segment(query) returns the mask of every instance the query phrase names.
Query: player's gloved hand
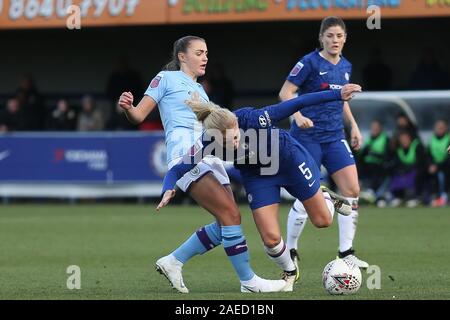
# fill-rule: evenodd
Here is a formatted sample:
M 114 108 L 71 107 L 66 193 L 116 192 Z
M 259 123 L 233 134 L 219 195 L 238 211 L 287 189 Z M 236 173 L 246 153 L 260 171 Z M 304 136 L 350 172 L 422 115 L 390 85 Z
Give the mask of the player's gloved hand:
M 171 199 L 175 196 L 175 192 L 177 192 L 173 189 L 169 190 L 168 190 L 165 192 L 161 201 L 157 207 L 156 210 L 158 211 L 169 203 Z
M 134 100 L 133 96 L 131 92 L 123 92 L 120 97 L 119 100 L 119 105 L 122 109 L 127 110 L 131 109 L 133 106 L 133 100 Z
M 359 129 L 357 125 L 356 124 L 352 126 L 350 134 L 351 141 L 351 145 L 353 149 L 357 151 L 358 150 L 360 149 L 363 143 L 363 139 Z
M 342 100 L 346 101 L 351 100 L 356 92 L 360 92 L 362 91 L 361 86 L 360 86 L 356 84 L 347 84 L 343 86 L 341 90 L 341 94 Z
M 299 113 L 298 112 L 295 116 L 294 114 L 294 119 L 298 127 L 304 129 L 310 128 L 314 126 L 314 124 L 312 120 L 308 118 L 303 116 Z

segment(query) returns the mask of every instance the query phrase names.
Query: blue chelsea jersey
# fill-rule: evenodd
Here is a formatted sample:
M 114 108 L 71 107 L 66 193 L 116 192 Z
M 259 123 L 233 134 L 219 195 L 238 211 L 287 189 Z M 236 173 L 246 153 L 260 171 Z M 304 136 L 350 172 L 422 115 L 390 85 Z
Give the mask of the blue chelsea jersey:
M 198 92 L 201 100 L 210 101 L 201 84 L 196 82 L 182 71 L 160 71 L 157 75 L 151 82 L 145 94 L 157 102 L 164 128 L 165 134 L 165 141 L 167 149 L 167 163 L 184 155 L 201 135 L 202 131 L 202 126 L 189 106 L 184 103 L 189 99 L 194 92 Z
M 286 131 L 277 129 L 276 124 L 294 113 L 311 105 L 316 105 L 320 102 L 338 100 L 342 99 L 340 90 L 328 90 L 322 92 L 303 95 L 287 101 L 257 109 L 251 107 L 241 108 L 234 111 L 241 133 L 241 140 L 237 150 L 231 150 L 229 154 L 223 147 L 223 141 L 218 143 L 210 136 L 205 132 L 176 165 L 170 168 L 164 179 L 163 186 L 163 194 L 166 190 L 173 189 L 177 181 L 187 172 L 195 167 L 204 156 L 213 155 L 225 160 L 234 162 L 234 166 L 239 169 L 244 179 L 253 176 L 259 176 L 259 168 L 272 166 L 274 160 L 278 163 L 276 170 L 281 172 L 290 169 L 282 164 L 293 158 L 293 154 L 301 145 L 289 135 Z M 219 140 L 224 138 L 220 135 Z M 228 155 L 233 157 L 229 160 Z
M 335 65 L 324 58 L 320 55 L 319 50 L 315 51 L 303 57 L 293 68 L 287 78 L 287 80 L 299 87 L 298 93 L 299 95 L 331 89 L 341 89 L 343 85 L 348 84 L 351 76 L 352 66 L 350 62 L 342 56 L 339 62 Z M 303 141 L 324 143 L 342 139 L 344 138 L 343 125 L 343 101 L 332 101 L 319 104 L 315 106 L 309 106 L 302 109 L 301 113 L 312 120 L 314 124 L 313 128 L 303 129 L 299 128 L 294 121 L 292 124 L 290 132 L 294 137 Z

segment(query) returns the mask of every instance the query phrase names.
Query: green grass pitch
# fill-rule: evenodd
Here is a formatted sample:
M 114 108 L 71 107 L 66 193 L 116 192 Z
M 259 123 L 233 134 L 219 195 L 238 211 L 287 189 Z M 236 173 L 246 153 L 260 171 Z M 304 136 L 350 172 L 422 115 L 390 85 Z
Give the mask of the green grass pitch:
M 184 266 L 184 280 L 191 293 L 187 295 L 176 294 L 170 287 L 166 279 L 155 271 L 154 264 L 159 257 L 168 253 L 189 236 L 199 227 L 212 221 L 211 216 L 196 206 L 171 206 L 158 213 L 154 212 L 154 205 L 99 205 L 5 205 L 0 207 L 0 299 L 241 299 L 450 299 L 450 274 L 448 270 L 450 259 L 450 210 L 422 208 L 412 209 L 378 209 L 365 207 L 361 208 L 355 247 L 361 258 L 381 268 L 381 289 L 369 290 L 366 285 L 368 274 L 362 271 L 363 283 L 359 292 L 353 296 L 337 297 L 326 295 L 321 282 L 322 268 L 336 256 L 338 241 L 337 218 L 329 229 L 317 229 L 308 223 L 301 241 L 301 279 L 292 293 L 260 294 L 240 294 L 239 283 L 221 247 L 201 256 L 196 257 Z M 245 206 L 241 206 L 244 230 L 249 245 L 252 266 L 258 275 L 268 278 L 278 278 L 281 270 L 265 255 L 249 209 Z M 66 284 L 69 275 L 65 271 L 70 264 L 81 267 L 81 290 L 68 290 Z M 280 221 L 285 235 L 287 207 L 283 206 L 280 213 Z

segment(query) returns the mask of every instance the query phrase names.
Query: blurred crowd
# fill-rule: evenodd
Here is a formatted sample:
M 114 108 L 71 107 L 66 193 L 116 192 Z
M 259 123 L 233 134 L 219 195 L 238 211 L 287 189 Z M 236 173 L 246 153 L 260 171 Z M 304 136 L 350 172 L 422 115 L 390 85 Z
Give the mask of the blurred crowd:
M 450 158 L 447 152 L 450 141 L 450 136 L 447 121 L 443 119 L 436 121 L 434 125 L 434 131 L 428 144 L 424 144 L 421 140 L 416 127 L 405 114 L 398 114 L 396 128 L 390 137 L 379 120 L 375 120 L 371 123 L 370 136 L 361 150 L 356 154 L 358 170 L 360 177 L 362 190 L 361 197 L 381 207 L 389 206 L 396 207 L 403 204 L 409 207 L 414 207 L 421 204 L 437 207 L 447 206 L 448 200 L 448 194 L 450 186 Z
M 117 102 L 123 91 L 131 91 L 134 95 L 134 104 L 139 103 L 145 90 L 146 86 L 139 73 L 131 68 L 126 58 L 122 57 L 113 73 L 108 78 L 105 94 L 96 96 L 87 94 L 76 98 L 59 97 L 53 98 L 45 97 L 38 90 L 33 78 L 28 75 L 23 76 L 21 81 L 13 96 L 6 101 L 4 107 L 0 102 L 0 132 L 17 131 L 67 131 L 140 130 L 144 131 L 163 130 L 158 108 L 151 112 L 145 121 L 137 126 L 129 122 Z M 219 64 L 210 64 L 207 76 L 200 80 L 211 100 L 224 107 L 231 108 L 234 94 L 232 83 L 225 75 L 223 66 Z

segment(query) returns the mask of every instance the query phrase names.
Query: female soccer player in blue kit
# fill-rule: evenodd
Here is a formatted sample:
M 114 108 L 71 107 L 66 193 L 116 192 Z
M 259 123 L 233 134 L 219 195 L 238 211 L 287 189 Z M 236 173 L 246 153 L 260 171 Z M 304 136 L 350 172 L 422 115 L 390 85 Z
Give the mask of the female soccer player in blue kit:
M 163 191 L 163 198 L 157 208 L 158 210 L 167 204 L 174 195 L 174 187 L 178 179 L 196 166 L 199 160 L 208 155 L 216 155 L 225 160 L 233 160 L 235 167 L 240 170 L 254 219 L 264 244 L 266 252 L 284 271 L 284 279 L 289 283 L 283 291 L 292 291 L 296 275 L 295 266 L 281 236 L 278 218 L 278 211 L 280 199 L 280 188 L 283 187 L 292 195 L 303 202 L 314 225 L 318 227 L 326 227 L 331 224 L 334 212 L 334 202 L 327 193 L 320 190 L 320 171 L 308 152 L 284 130 L 280 130 L 275 127 L 276 123 L 288 117 L 303 107 L 327 101 L 350 99 L 353 93 L 361 90 L 358 85 L 349 84 L 341 90 L 332 90 L 304 95 L 295 99 L 259 109 L 241 108 L 233 112 L 221 108 L 210 102 L 202 102 L 195 98 L 186 102 L 194 111 L 198 119 L 203 122 L 206 131 L 186 155 L 168 171 L 164 180 Z M 252 133 L 258 139 L 251 140 L 245 139 Z M 262 157 L 270 153 L 270 164 Z M 246 242 L 240 242 L 239 246 L 246 247 Z M 229 158 L 229 150 L 232 150 L 232 159 Z M 275 165 L 272 171 L 264 170 Z M 250 290 L 242 286 L 241 291 Z M 274 144 L 279 144 L 274 149 Z
M 197 164 L 195 174 L 188 173 L 178 179 L 177 184 L 183 191 L 187 191 L 192 198 L 215 217 L 216 221 L 199 229 L 184 243 L 170 254 L 156 261 L 157 270 L 166 276 L 173 287 L 181 293 L 189 293 L 182 279 L 182 267 L 184 263 L 196 254 L 201 254 L 222 243 L 228 257 L 240 279 L 241 285 L 257 292 L 267 292 L 282 291 L 286 284 L 285 280 L 268 280 L 258 277 L 253 271 L 250 265 L 247 247 L 240 248 L 237 253 L 235 249 L 237 243 L 246 242 L 242 232 L 240 212 L 234 200 L 230 186 L 230 182 L 221 160 L 214 157 L 206 157 Z M 164 125 L 168 167 L 171 168 L 189 149 L 202 133 L 202 128 L 193 112 L 185 103 L 193 93 L 197 93 L 202 101 L 207 102 L 209 99 L 202 86 L 197 82 L 197 78 L 204 75 L 208 59 L 207 47 L 204 39 L 193 36 L 186 36 L 174 42 L 173 59 L 151 82 L 143 98 L 135 108 L 133 104 L 133 96 L 131 92 L 125 92 L 120 96 L 119 105 L 124 109 L 129 120 L 134 123 L 141 123 L 157 105 Z M 203 246 L 208 241 L 208 247 Z
M 354 158 L 350 148 L 344 136 L 342 116 L 351 125 L 351 145 L 355 150 L 359 149 L 362 143 L 362 137 L 350 109 L 348 102 L 333 101 L 305 108 L 294 115 L 295 120 L 292 124 L 290 134 L 306 148 L 313 157 L 319 167 L 323 164 L 341 192 L 353 206 L 353 213 L 349 216 L 339 215 L 339 257 L 353 260 L 361 268 L 368 268 L 368 263 L 357 258 L 354 253 L 353 243 L 357 227 L 359 187 L 358 176 Z M 346 28 L 342 19 L 337 17 L 328 17 L 322 20 L 319 35 L 319 40 L 321 48 L 305 56 L 294 66 L 281 89 L 279 95 L 282 101 L 286 101 L 295 97 L 297 93 L 301 95 L 333 88 L 337 89 L 348 83 L 350 79 L 352 68 L 351 63 L 341 55 L 346 39 Z M 304 207 L 301 202 L 297 200 L 290 211 L 288 218 L 287 244 L 293 260 L 297 264 L 298 255 L 297 250 L 298 240 L 307 220 L 307 215 Z

